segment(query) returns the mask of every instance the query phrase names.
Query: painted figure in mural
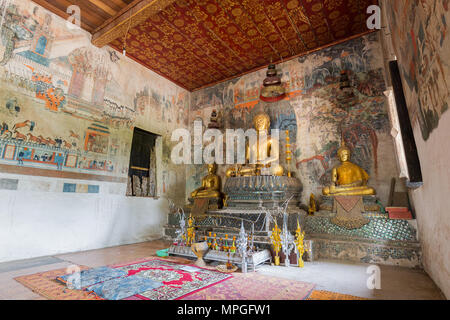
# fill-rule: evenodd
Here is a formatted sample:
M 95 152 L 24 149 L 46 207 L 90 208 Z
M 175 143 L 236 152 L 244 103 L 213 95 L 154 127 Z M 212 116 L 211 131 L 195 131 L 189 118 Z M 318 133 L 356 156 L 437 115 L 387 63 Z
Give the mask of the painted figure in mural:
M 9 131 L 9 127 L 7 123 L 6 122 L 2 122 L 2 124 L 0 126 L 0 137 L 11 138 L 13 132 Z
M 10 113 L 15 115 L 16 117 L 20 111 L 21 110 L 19 105 L 18 102 L 17 98 L 11 98 L 13 99 L 9 99 L 6 103 L 6 108 L 8 109 Z
M 323 188 L 323 194 L 329 196 L 354 195 L 374 195 L 376 191 L 372 188 L 367 186 L 367 183 L 369 176 L 366 171 L 357 165 L 350 162 L 350 158 L 351 152 L 349 148 L 345 146 L 344 140 L 341 147 L 338 151 L 338 155 L 341 165 L 332 169 L 332 183 L 330 186 Z
M 24 153 L 21 149 L 21 151 L 19 151 L 17 159 L 18 161 L 18 165 L 23 165 L 23 161 Z
M 270 117 L 265 113 L 260 113 L 255 116 L 253 120 L 257 135 L 257 141 L 254 145 L 250 146 L 247 143 L 246 150 L 246 159 L 247 165 L 229 168 L 226 173 L 227 177 L 240 176 L 273 175 L 271 176 L 282 176 L 284 172 L 283 167 L 279 165 L 279 151 L 278 140 L 272 139 L 268 133 L 270 126 Z M 250 164 L 251 154 L 256 155 L 256 164 Z M 267 138 L 265 142 L 258 139 L 265 134 Z
M 62 170 L 63 165 L 64 161 L 64 155 L 61 153 L 57 153 L 55 156 L 54 162 L 57 164 L 57 168 L 58 170 Z
M 220 177 L 216 174 L 217 168 L 217 164 L 208 164 L 208 175 L 202 179 L 202 183 L 201 187 L 195 190 L 191 194 L 191 198 L 195 199 L 196 198 L 218 198 L 222 197 L 222 193 L 220 191 Z

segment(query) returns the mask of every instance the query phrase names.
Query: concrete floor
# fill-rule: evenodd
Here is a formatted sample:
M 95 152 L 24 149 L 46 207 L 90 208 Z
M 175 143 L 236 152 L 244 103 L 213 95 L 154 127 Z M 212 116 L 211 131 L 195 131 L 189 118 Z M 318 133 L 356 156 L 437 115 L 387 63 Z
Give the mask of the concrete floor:
M 381 290 L 371 290 L 367 288 L 367 280 L 370 275 L 366 273 L 368 265 L 364 264 L 336 261 L 324 261 L 306 263 L 303 269 L 292 267 L 277 267 L 266 265 L 259 267 L 256 271 L 266 275 L 313 283 L 317 285 L 315 290 L 324 290 L 373 299 L 390 300 L 413 300 L 417 299 L 430 300 L 446 299 L 438 288 L 424 271 L 404 268 L 387 266 L 380 266 L 381 272 Z M 13 279 L 14 277 L 67 267 L 74 264 L 95 267 L 131 261 L 155 255 L 157 250 L 166 248 L 171 244 L 166 241 L 159 240 L 135 244 L 108 248 L 60 255 L 55 256 L 4 263 L 0 263 L 0 300 L 45 300 Z

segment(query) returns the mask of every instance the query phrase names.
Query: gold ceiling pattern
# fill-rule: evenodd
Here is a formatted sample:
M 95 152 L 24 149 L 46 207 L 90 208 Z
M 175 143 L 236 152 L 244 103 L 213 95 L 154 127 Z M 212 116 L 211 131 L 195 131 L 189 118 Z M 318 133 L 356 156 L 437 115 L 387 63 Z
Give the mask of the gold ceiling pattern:
M 373 4 L 378 4 L 378 0 L 140 0 L 127 1 L 128 5 L 93 31 L 93 43 L 98 46 L 108 44 L 121 52 L 125 45 L 127 56 L 185 88 L 191 91 L 235 77 L 268 65 L 271 61 L 277 63 L 347 39 L 367 33 L 367 7 Z M 101 2 L 91 0 L 83 2 Z

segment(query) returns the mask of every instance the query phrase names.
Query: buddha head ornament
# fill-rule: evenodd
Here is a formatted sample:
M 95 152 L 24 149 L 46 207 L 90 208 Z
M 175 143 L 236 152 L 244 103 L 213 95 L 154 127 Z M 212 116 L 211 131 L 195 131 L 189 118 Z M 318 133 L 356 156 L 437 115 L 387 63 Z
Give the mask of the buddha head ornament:
M 349 148 L 345 145 L 345 141 L 342 141 L 341 147 L 338 149 L 337 153 L 338 157 L 341 162 L 345 162 L 350 160 L 351 152 Z
M 207 169 L 208 167 L 208 173 L 211 174 L 216 174 L 217 168 L 217 164 L 213 163 L 214 164 L 208 164 Z
M 253 121 L 254 127 L 255 128 L 257 132 L 266 131 L 268 131 L 270 127 L 270 118 L 268 114 L 264 113 L 259 113 L 254 117 Z

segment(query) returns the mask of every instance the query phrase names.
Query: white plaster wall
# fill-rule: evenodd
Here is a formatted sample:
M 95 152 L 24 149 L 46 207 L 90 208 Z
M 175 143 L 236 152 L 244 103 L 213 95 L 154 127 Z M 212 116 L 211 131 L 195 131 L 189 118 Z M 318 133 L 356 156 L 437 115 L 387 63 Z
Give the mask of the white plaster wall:
M 168 209 L 167 200 L 163 198 L 155 199 L 147 198 L 125 197 L 126 184 L 88 181 L 60 179 L 0 174 L 1 178 L 19 179 L 18 191 L 0 190 L 0 258 L 1 262 L 101 248 L 118 245 L 134 243 L 162 238 L 163 227 L 167 222 L 167 215 Z M 100 194 L 62 193 L 62 182 L 93 184 L 100 185 Z M 30 188 L 34 186 L 40 186 L 40 189 Z
M 425 142 L 422 138 L 419 125 L 416 125 L 414 133 L 420 160 L 424 183 L 422 187 L 416 190 L 409 192 L 414 205 L 418 222 L 419 235 L 421 240 L 423 251 L 423 261 L 424 267 L 427 272 L 441 289 L 447 298 L 450 298 L 450 112 L 447 111 L 442 115 L 439 123 L 439 127 L 432 132 L 430 138 Z

